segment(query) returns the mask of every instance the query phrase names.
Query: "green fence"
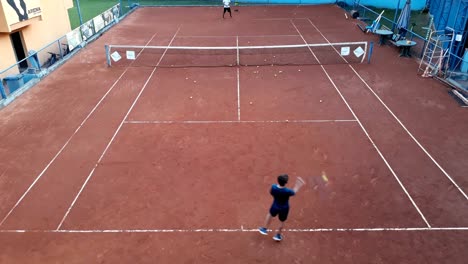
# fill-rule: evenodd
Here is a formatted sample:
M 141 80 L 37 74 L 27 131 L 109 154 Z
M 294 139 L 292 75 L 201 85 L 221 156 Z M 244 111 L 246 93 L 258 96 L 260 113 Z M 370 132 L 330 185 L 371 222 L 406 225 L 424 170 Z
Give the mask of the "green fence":
M 71 28 L 74 29 L 80 26 L 80 14 L 81 16 L 81 21 L 84 22 L 88 21 L 112 7 L 118 4 L 120 4 L 121 0 L 74 0 L 74 7 L 68 10 L 69 17 L 71 24 Z

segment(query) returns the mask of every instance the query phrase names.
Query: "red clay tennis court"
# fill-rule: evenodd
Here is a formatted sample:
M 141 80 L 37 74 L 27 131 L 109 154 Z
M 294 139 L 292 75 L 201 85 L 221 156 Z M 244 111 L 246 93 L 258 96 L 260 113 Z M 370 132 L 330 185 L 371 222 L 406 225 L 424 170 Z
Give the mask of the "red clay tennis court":
M 340 7 L 325 6 L 276 6 L 240 7 L 232 19 L 221 19 L 222 9 L 213 7 L 139 8 L 2 111 L 0 117 L 1 146 L 0 151 L 0 263 L 269 263 L 276 262 L 299 263 L 464 263 L 468 257 L 468 223 L 466 161 L 468 143 L 466 113 L 447 93 L 447 88 L 434 80 L 418 77 L 416 61 L 400 57 L 391 46 L 375 46 L 371 63 L 344 63 L 328 52 L 307 47 L 306 53 L 271 52 L 239 54 L 238 50 L 224 54 L 204 52 L 203 66 L 190 63 L 197 61 L 193 54 L 179 56 L 169 48 L 153 53 L 150 47 L 233 47 L 320 44 L 376 41 L 375 36 L 362 34 L 352 20 L 346 20 Z M 291 201 L 291 211 L 282 243 L 257 233 L 271 202 L 268 190 L 280 173 L 288 173 L 293 179 L 302 175 L 308 184 Z M 104 45 L 141 45 L 133 62 L 121 60 L 108 67 Z M 325 186 L 316 181 L 324 170 L 330 183 Z M 243 65 L 225 65 L 240 58 L 249 61 Z

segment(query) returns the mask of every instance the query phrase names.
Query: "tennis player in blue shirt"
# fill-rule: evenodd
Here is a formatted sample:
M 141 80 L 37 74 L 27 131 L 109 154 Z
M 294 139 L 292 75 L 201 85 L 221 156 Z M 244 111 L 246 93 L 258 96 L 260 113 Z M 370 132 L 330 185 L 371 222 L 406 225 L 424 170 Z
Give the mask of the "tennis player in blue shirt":
M 298 177 L 295 185 L 293 189 L 286 188 L 285 186 L 287 183 L 289 178 L 287 174 L 284 174 L 277 177 L 278 184 L 273 184 L 271 188 L 270 193 L 274 198 L 273 203 L 266 217 L 264 226 L 259 228 L 259 232 L 263 235 L 267 235 L 268 231 L 268 227 L 270 223 L 272 218 L 278 216 L 281 223 L 277 233 L 273 238 L 276 241 L 282 241 L 282 231 L 284 227 L 284 223 L 287 219 L 289 211 L 289 197 L 294 196 L 305 183 L 301 177 Z

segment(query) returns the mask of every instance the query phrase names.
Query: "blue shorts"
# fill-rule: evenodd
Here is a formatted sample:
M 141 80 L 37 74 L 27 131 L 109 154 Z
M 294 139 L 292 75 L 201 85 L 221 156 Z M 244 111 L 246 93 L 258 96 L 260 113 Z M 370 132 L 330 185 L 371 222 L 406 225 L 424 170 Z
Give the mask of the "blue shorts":
M 290 207 L 279 207 L 274 204 L 271 207 L 269 212 L 272 217 L 276 217 L 277 215 L 279 216 L 279 220 L 282 222 L 286 221 L 288 216 L 289 208 Z

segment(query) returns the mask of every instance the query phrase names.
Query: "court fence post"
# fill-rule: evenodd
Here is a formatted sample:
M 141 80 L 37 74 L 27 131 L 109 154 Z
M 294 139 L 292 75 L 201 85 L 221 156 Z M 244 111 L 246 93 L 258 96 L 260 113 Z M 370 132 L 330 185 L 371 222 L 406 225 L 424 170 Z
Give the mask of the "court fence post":
M 83 21 L 81 11 L 80 4 L 80 0 L 76 0 L 77 7 L 78 17 L 79 15 L 80 27 L 83 23 Z

